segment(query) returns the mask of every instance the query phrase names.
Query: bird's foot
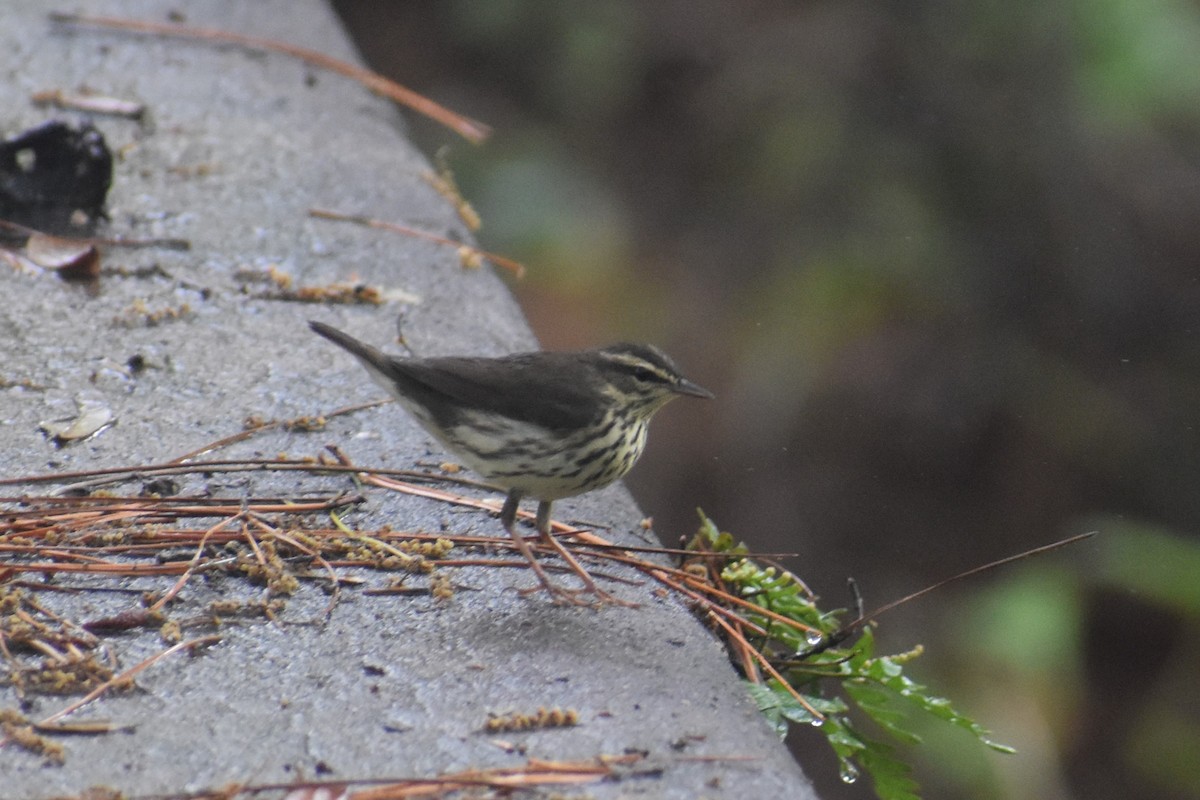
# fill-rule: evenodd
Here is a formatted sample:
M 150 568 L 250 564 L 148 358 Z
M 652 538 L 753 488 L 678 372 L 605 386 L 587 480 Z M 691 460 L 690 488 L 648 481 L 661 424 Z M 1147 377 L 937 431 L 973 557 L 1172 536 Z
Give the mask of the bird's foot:
M 578 575 L 584 582 L 584 587 L 577 589 L 567 588 L 554 583 L 547 578 L 542 581 L 542 585 L 519 590 L 521 597 L 527 597 L 546 590 L 555 605 L 597 608 L 607 604 L 625 607 L 636 608 L 638 604 L 621 599 L 599 588 L 586 573 Z

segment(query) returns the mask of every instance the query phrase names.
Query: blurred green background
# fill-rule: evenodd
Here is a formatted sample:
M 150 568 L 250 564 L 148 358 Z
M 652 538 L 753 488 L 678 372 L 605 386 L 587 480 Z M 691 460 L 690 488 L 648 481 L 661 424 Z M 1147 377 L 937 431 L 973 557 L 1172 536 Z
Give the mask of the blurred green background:
M 833 607 L 848 604 L 847 576 L 858 579 L 869 608 L 978 564 L 1090 529 L 1101 533 L 1085 544 L 947 588 L 885 616 L 878 638 L 883 651 L 928 646 L 911 671 L 1020 750 L 1015 757 L 988 753 L 958 730 L 930 728 L 927 746 L 910 752 L 928 798 L 1200 798 L 1200 132 L 1200 5 L 1179 0 L 824 2 L 457 0 L 392 3 L 334 0 L 370 64 L 422 93 L 496 127 L 494 138 L 478 149 L 411 115 L 413 135 L 430 152 L 447 143 L 459 184 L 483 217 L 482 245 L 528 263 L 529 276 L 513 286 L 543 344 L 557 349 L 625 339 L 654 341 L 719 396 L 714 403 L 677 403 L 657 419 L 648 453 L 629 482 L 666 543 L 694 532 L 696 505 L 758 550 L 798 552 L 788 563 Z M 833 758 L 813 731 L 797 731 L 793 748 L 826 799 L 872 797 L 870 786 L 840 784 Z M 346 209 L 388 218 L 387 208 Z

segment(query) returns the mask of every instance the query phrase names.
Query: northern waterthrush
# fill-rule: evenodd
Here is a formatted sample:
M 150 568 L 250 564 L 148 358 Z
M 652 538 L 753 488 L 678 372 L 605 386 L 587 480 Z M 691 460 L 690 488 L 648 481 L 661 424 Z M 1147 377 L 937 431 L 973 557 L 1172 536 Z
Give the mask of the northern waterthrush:
M 584 591 L 599 599 L 611 599 L 549 532 L 552 501 L 602 488 L 625 475 L 643 453 L 650 417 L 670 400 L 681 395 L 712 399 L 712 393 L 684 378 L 673 362 L 659 350 L 648 345 L 624 344 L 576 352 L 530 352 L 495 358 L 469 357 L 395 358 L 330 326 L 313 321 L 310 328 L 354 355 L 380 385 L 387 389 L 425 429 L 476 473 L 508 491 L 499 519 L 553 598 L 577 602 L 576 593 L 553 584 L 514 525 L 519 503 L 524 496 L 539 500 L 535 524 L 542 539 L 559 553 L 584 583 Z

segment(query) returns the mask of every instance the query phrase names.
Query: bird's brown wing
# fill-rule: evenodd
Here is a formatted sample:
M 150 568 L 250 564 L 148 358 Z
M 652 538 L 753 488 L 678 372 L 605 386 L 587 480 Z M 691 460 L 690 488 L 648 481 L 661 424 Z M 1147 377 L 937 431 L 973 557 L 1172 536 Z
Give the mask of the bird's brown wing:
M 452 427 L 471 409 L 496 413 L 523 422 L 531 423 L 553 431 L 574 429 L 593 421 L 596 414 L 594 395 L 596 379 L 593 364 L 584 353 L 524 353 L 493 359 L 446 357 L 423 359 L 404 359 L 391 356 L 341 331 L 323 323 L 311 321 L 310 328 L 354 355 L 380 384 L 389 390 L 407 397 L 427 410 L 442 427 Z
M 387 373 L 405 393 L 435 413 L 450 416 L 437 420 L 444 425 L 452 425 L 465 408 L 494 413 L 551 430 L 568 430 L 588 424 L 595 416 L 594 403 L 588 403 L 589 367 L 565 353 L 531 353 L 486 360 L 454 357 L 423 359 L 388 359 Z

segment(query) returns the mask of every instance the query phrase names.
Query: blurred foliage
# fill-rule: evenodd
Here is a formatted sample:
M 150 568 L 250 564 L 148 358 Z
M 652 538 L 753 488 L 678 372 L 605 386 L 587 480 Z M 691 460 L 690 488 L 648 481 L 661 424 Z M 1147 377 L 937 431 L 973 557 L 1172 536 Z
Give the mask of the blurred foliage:
M 715 586 L 753 605 L 728 609 L 749 625 L 739 632 L 756 655 L 744 667 L 750 691 L 762 713 L 783 737 L 791 724 L 810 725 L 821 732 L 836 755 L 842 782 L 853 785 L 865 771 L 879 800 L 916 800 L 918 789 L 904 754 L 895 744 L 918 745 L 923 739 L 912 731 L 912 718 L 920 713 L 965 730 L 994 751 L 1013 754 L 1012 748 L 991 741 L 987 729 L 955 710 L 948 699 L 938 696 L 905 674 L 905 666 L 923 653 L 922 647 L 891 656 L 876 656 L 872 627 L 852 627 L 842 611 L 821 611 L 810 592 L 796 576 L 774 566 L 764 566 L 748 554 L 748 548 L 700 512 L 700 527 L 686 549 L 704 554 L 693 566 L 703 565 Z M 883 742 L 866 735 L 855 717 L 868 719 L 894 742 Z M 774 671 L 764 679 L 758 667 L 764 658 Z M 743 652 L 740 641 L 729 645 L 733 652 Z M 831 683 L 841 689 L 841 695 L 830 689 Z
M 1095 527 L 1101 536 L 1030 567 L 957 588 L 953 600 L 915 603 L 888 620 L 887 636 L 928 644 L 927 677 L 1022 751 L 1003 761 L 947 754 L 918 769 L 928 797 L 1050 798 L 1200 797 L 1193 754 L 1200 725 L 1196 560 L 1200 558 L 1200 279 L 1200 7 L 1180 0 L 825 2 L 422 0 L 394 4 L 334 0 L 370 61 L 408 85 L 494 125 L 498 135 L 485 147 L 456 146 L 451 159 L 464 190 L 484 217 L 483 243 L 531 265 L 530 279 L 514 288 L 546 345 L 571 346 L 628 338 L 659 342 L 720 400 L 662 414 L 634 485 L 665 539 L 689 530 L 698 503 L 752 539 L 755 549 L 800 552 L 793 568 L 819 592 L 838 597 L 852 574 L 873 600 L 885 600 L 988 560 Z M 825 798 L 867 796 L 822 770 L 810 738 L 791 737 Z M 414 137 L 433 150 L 446 136 L 413 119 Z

